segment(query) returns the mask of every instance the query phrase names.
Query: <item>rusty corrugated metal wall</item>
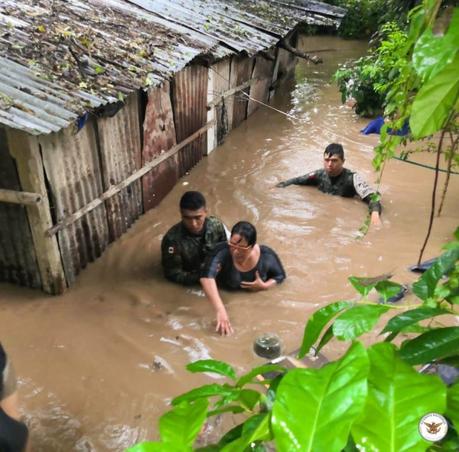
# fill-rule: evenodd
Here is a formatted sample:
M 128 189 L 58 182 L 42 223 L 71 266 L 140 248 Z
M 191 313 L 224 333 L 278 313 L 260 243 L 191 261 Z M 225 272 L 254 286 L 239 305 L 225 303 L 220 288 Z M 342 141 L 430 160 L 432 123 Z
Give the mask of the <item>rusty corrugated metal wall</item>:
M 40 137 L 44 165 L 50 191 L 49 196 L 55 223 L 75 212 L 102 194 L 103 186 L 94 119 L 91 119 L 77 134 L 72 126 L 60 132 Z M 57 233 L 67 282 L 69 286 L 74 280 L 79 271 L 92 261 L 99 257 L 108 244 L 109 240 L 109 231 L 105 205 L 100 205 L 77 221 Z
M 205 125 L 207 121 L 207 93 L 208 71 L 206 67 L 198 65 L 192 65 L 177 73 L 172 84 L 172 99 L 177 143 L 181 142 Z M 207 134 L 205 133 L 179 151 L 179 176 L 181 177 L 197 163 L 205 153 L 207 145 Z
M 126 103 L 113 117 L 102 117 L 97 119 L 98 140 L 102 173 L 103 191 L 107 190 L 113 185 L 119 184 L 141 167 L 141 150 L 139 116 L 139 106 L 138 93 L 133 93 L 127 98 Z M 114 241 L 125 232 L 141 214 L 143 210 L 142 201 L 141 180 L 134 182 L 117 194 L 105 202 L 106 211 L 110 236 L 110 241 Z
M 41 288 L 41 280 L 33 241 L 25 206 L 0 202 L 0 280 L 35 288 Z M 14 160 L 9 153 L 6 135 L 4 129 L 0 127 L 0 188 L 10 190 L 21 191 L 20 185 Z
M 145 118 L 143 126 L 144 142 L 142 154 L 142 165 L 144 165 L 163 152 L 168 150 L 176 144 L 176 135 L 171 102 L 170 90 L 170 86 L 167 81 L 163 86 L 164 87 L 151 89 L 148 94 L 148 102 L 146 107 Z M 146 211 L 156 206 L 175 185 L 179 176 L 179 156 L 176 154 L 153 169 L 142 178 L 143 198 L 144 210 Z

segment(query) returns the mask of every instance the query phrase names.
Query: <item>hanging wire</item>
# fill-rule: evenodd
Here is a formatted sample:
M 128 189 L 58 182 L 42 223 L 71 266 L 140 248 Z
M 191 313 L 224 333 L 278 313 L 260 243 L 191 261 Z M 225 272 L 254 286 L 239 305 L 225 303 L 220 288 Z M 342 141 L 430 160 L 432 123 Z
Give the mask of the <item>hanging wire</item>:
M 240 93 L 248 99 L 261 105 L 267 108 L 277 112 L 293 120 L 297 121 L 301 121 L 301 118 L 298 117 L 284 111 L 277 109 L 266 103 L 256 99 L 252 97 L 242 89 L 240 89 L 235 92 L 235 96 L 236 98 L 236 93 Z M 218 72 L 211 66 L 210 69 L 222 79 L 228 83 L 228 86 L 231 82 Z

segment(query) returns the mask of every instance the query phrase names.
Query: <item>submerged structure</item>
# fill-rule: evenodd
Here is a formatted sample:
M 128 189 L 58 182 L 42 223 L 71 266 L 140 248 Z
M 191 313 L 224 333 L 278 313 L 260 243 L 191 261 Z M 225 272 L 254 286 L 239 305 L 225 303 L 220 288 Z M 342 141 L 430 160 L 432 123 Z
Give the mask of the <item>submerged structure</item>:
M 324 27 L 336 27 L 345 13 L 342 9 L 314 1 L 162 0 L 5 0 L 0 6 L 0 281 L 7 281 L 57 294 L 73 283 L 79 271 L 99 256 L 110 243 L 122 235 L 141 214 L 156 206 L 182 176 L 218 145 L 232 128 L 236 127 L 258 108 L 260 102 L 267 102 L 277 81 L 294 68 L 296 27 L 303 23 Z

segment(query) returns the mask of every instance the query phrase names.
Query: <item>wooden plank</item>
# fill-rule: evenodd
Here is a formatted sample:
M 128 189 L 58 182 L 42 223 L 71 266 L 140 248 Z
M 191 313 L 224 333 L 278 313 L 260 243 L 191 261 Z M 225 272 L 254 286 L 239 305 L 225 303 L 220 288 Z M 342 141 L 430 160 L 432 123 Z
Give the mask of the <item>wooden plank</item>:
M 32 192 L 40 193 L 42 197 L 42 202 L 27 206 L 27 212 L 41 278 L 43 291 L 53 294 L 63 293 L 67 285 L 58 245 L 56 238 L 48 236 L 44 233 L 52 224 L 51 216 L 43 169 L 43 164 L 37 139 L 17 130 L 8 129 L 7 134 L 10 152 L 15 159 L 19 178 L 22 189 Z
M 254 59 L 244 56 L 237 55 L 232 57 L 231 66 L 230 84 L 232 88 L 236 87 L 250 81 Z M 238 127 L 247 117 L 247 110 L 248 100 L 242 93 L 236 92 L 233 97 L 234 100 L 232 120 L 228 122 L 230 129 Z M 244 92 L 248 94 L 249 90 L 247 87 Z
M 25 192 L 19 191 L 0 189 L 0 202 L 10 203 L 24 205 L 34 205 L 41 202 L 42 198 L 40 194 L 36 193 Z
M 77 211 L 93 200 L 99 197 L 103 193 L 103 189 L 95 122 L 91 117 L 83 128 L 76 133 L 74 128 L 70 127 L 57 133 L 39 137 L 43 158 L 45 173 L 49 183 L 49 190 L 52 196 L 52 210 L 56 225 L 71 213 Z M 105 205 L 100 205 L 85 216 L 64 230 L 59 230 L 58 237 L 66 278 L 69 285 L 73 283 L 78 273 L 90 262 L 100 256 L 109 243 L 109 231 L 106 214 Z
M 228 120 L 228 112 L 226 100 L 229 95 L 230 75 L 230 66 L 231 60 L 228 58 L 211 66 L 209 70 L 208 99 L 208 108 L 207 121 L 216 120 L 216 126 L 208 131 L 207 155 L 224 141 L 223 140 L 229 129 Z
M 121 182 L 141 167 L 141 150 L 139 116 L 138 93 L 133 93 L 127 97 L 125 105 L 112 117 L 101 117 L 97 119 L 100 158 L 102 174 L 103 191 Z M 105 205 L 109 229 L 109 237 L 111 242 L 120 237 L 134 222 L 143 212 L 141 182 L 137 180 L 106 201 Z
M 170 83 L 165 81 L 164 85 L 158 88 L 151 89 L 148 94 L 148 102 L 146 107 L 145 118 L 143 127 L 144 133 L 142 156 L 142 165 L 144 166 L 149 163 L 154 159 L 160 156 L 162 152 L 169 151 L 172 147 L 176 145 L 176 135 L 170 93 Z M 174 153 L 171 157 L 151 168 L 151 170 L 144 175 L 142 179 L 144 212 L 156 206 L 173 187 L 178 179 L 178 165 L 179 165 L 177 153 Z
M 258 109 L 261 103 L 267 103 L 269 96 L 269 89 L 271 85 L 270 79 L 272 75 L 274 67 L 274 61 L 269 60 L 261 56 L 257 56 L 255 62 L 254 71 L 253 69 L 252 78 L 256 81 L 251 85 L 249 94 L 252 99 L 248 101 L 247 114 L 249 116 Z
M 29 287 L 38 288 L 42 287 L 41 279 L 33 240 L 27 215 L 27 209 L 21 205 L 8 203 L 0 203 L 0 281 L 5 281 Z M 17 191 L 21 190 L 16 164 L 9 151 L 6 133 L 6 129 L 0 127 L 0 188 L 7 190 Z
M 72 214 L 58 221 L 56 225 L 48 229 L 47 235 L 51 236 L 69 226 L 86 215 L 109 199 L 123 189 L 146 174 L 153 168 L 171 157 L 183 148 L 200 136 L 201 136 L 215 123 L 208 123 L 181 143 L 175 146 L 168 151 L 160 155 L 150 162 L 146 164 L 139 170 L 117 185 L 112 187 L 101 195 L 90 202 L 83 207 Z

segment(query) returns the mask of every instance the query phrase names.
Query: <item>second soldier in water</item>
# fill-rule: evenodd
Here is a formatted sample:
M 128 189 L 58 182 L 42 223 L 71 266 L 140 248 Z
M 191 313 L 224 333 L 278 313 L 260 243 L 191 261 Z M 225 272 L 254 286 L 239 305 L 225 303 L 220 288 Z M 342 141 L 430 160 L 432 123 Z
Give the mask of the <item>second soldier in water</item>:
M 277 184 L 277 187 L 286 187 L 293 184 L 315 186 L 321 191 L 325 193 L 347 197 L 353 197 L 357 195 L 366 203 L 368 204 L 371 218 L 371 224 L 380 226 L 381 222 L 380 220 L 381 206 L 379 200 L 374 200 L 374 197 L 379 197 L 375 190 L 370 187 L 360 176 L 359 174 L 344 168 L 344 151 L 341 144 L 333 143 L 327 146 L 324 152 L 324 168 L 312 172 L 305 175 L 286 180 Z

